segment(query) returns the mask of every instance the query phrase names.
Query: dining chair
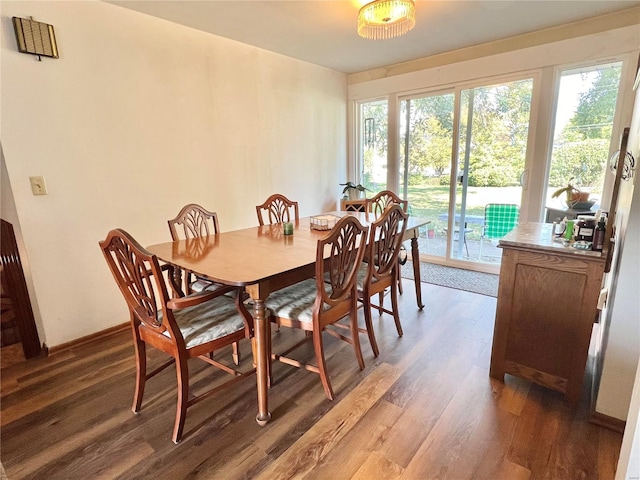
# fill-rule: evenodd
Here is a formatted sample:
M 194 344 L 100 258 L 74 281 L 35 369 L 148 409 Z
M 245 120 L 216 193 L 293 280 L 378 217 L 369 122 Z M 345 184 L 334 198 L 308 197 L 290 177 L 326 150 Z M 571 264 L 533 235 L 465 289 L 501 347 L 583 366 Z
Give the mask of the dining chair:
M 172 441 L 177 444 L 181 440 L 188 408 L 213 395 L 220 390 L 255 372 L 255 368 L 242 373 L 206 355 L 213 351 L 253 336 L 253 318 L 246 309 L 240 296 L 233 298 L 223 294 L 236 287 L 223 288 L 170 299 L 167 281 L 172 290 L 180 289 L 173 279 L 173 266 L 169 264 L 160 265 L 157 257 L 144 249 L 136 240 L 122 229 L 110 230 L 104 241 L 98 242 L 117 284 L 128 306 L 136 356 L 136 384 L 132 409 L 137 414 L 141 408 L 146 381 L 172 364 L 176 365 L 177 383 L 177 405 Z M 188 360 L 194 356 L 232 375 L 232 379 L 224 382 L 195 397 L 189 397 L 189 371 Z M 147 344 L 168 354 L 172 358 L 147 374 Z
M 360 370 L 364 369 L 364 361 L 360 345 L 357 318 L 357 273 L 365 252 L 368 228 L 360 223 L 358 219 L 352 216 L 341 217 L 327 236 L 318 239 L 314 279 L 308 279 L 271 293 L 265 301 L 265 307 L 269 309 L 271 316 L 271 321 L 280 326 L 301 329 L 310 333 L 301 341 L 281 354 L 271 354 L 270 358 L 295 367 L 303 368 L 319 374 L 326 395 L 331 401 L 334 396 L 327 369 L 324 355 L 323 332 L 330 334 L 353 345 Z M 306 364 L 287 356 L 291 352 L 308 341 L 312 339 L 315 355 L 315 364 Z M 349 317 L 349 325 L 337 323 L 345 317 Z M 350 331 L 350 336 L 345 335 L 346 331 Z
M 519 219 L 519 206 L 516 204 L 504 204 L 490 203 L 485 206 L 484 223 L 482 228 L 482 232 L 480 240 L 479 255 L 479 261 L 482 257 L 482 253 L 483 241 L 487 239 L 491 240 L 495 239 L 499 239 L 503 237 L 517 226 Z
M 205 253 L 208 246 L 212 246 L 214 242 L 206 243 L 204 240 L 219 232 L 219 224 L 217 213 L 209 211 L 197 204 L 192 203 L 184 206 L 175 218 L 168 220 L 168 224 L 172 240 L 176 241 L 184 238 L 187 243 L 186 247 L 192 256 L 197 256 L 197 249 L 202 250 L 201 254 Z M 177 284 L 181 284 L 180 278 L 184 279 L 184 294 L 198 293 L 206 290 L 211 291 L 221 288 L 226 288 L 226 286 L 183 270 L 179 268 L 174 268 L 174 275 Z M 232 354 L 235 365 L 239 365 L 241 359 L 239 345 L 234 342 Z M 247 298 L 242 289 L 236 289 L 234 293 Z M 184 295 L 179 292 L 179 296 Z
M 358 299 L 363 303 L 366 329 L 375 357 L 380 353 L 375 338 L 372 319 L 372 308 L 377 309 L 381 315 L 383 312 L 393 316 L 399 337 L 403 335 L 398 308 L 398 271 L 400 267 L 398 260 L 403 237 L 406 230 L 408 215 L 398 203 L 389 205 L 382 215 L 370 225 L 369 239 L 367 244 L 365 256 L 369 261 L 360 267 L 358 275 Z M 391 311 L 383 307 L 383 294 L 388 287 L 391 292 Z M 375 294 L 379 294 L 379 305 L 372 304 L 371 298 Z
M 408 201 L 402 199 L 392 191 L 388 190 L 383 190 L 371 198 L 366 200 L 367 205 L 366 212 L 373 214 L 374 218 L 377 218 L 381 216 L 389 205 L 396 204 L 400 204 L 404 212 L 407 212 L 409 207 Z
M 265 220 L 264 216 L 266 215 L 269 224 L 299 221 L 299 216 L 298 203 L 290 200 L 285 196 L 281 194 L 273 194 L 262 204 L 256 206 L 256 209 L 259 225 L 265 225 Z
M 172 240 L 177 241 L 181 239 L 190 239 L 209 236 L 219 232 L 219 224 L 217 214 L 209 211 L 197 204 L 192 203 L 184 206 L 180 211 L 175 218 L 168 220 L 168 224 Z M 183 276 L 184 280 L 184 293 L 189 294 L 196 292 L 200 292 L 206 289 L 216 288 L 216 284 L 208 279 L 196 276 L 176 268 L 175 271 L 179 282 L 179 277 Z M 178 234 L 181 230 L 182 235 Z
M 381 216 L 389 205 L 400 204 L 404 212 L 408 214 L 409 208 L 409 204 L 407 200 L 403 200 L 395 193 L 389 190 L 383 190 L 371 198 L 366 200 L 366 206 L 365 210 L 368 217 L 370 213 L 375 219 Z M 403 266 L 406 263 L 407 257 L 406 249 L 401 246 L 401 251 L 397 258 Z M 403 293 L 403 289 L 400 268 L 397 271 L 397 280 L 398 290 L 401 295 Z M 380 294 L 380 304 L 382 304 L 383 291 Z

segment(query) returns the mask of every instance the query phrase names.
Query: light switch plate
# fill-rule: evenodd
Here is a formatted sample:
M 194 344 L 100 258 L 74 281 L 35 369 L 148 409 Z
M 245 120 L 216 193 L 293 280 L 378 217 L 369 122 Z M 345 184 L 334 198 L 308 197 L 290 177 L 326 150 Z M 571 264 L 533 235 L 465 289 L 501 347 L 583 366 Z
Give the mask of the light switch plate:
M 603 310 L 604 306 L 605 307 L 608 295 L 608 288 L 604 287 L 600 292 L 597 304 L 597 309 L 599 310 Z
M 43 176 L 31 176 L 30 179 L 33 195 L 47 195 L 48 193 L 46 186 L 45 180 Z

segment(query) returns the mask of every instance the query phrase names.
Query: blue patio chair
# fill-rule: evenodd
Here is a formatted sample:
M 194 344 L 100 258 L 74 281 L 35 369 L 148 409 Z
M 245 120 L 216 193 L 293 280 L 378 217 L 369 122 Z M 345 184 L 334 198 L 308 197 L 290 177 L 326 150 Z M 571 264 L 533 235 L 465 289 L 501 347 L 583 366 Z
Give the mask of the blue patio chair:
M 490 203 L 485 206 L 484 224 L 480 240 L 479 259 L 482 260 L 482 246 L 485 239 L 493 240 L 502 238 L 517 226 L 519 218 L 519 206 L 515 204 L 504 204 Z

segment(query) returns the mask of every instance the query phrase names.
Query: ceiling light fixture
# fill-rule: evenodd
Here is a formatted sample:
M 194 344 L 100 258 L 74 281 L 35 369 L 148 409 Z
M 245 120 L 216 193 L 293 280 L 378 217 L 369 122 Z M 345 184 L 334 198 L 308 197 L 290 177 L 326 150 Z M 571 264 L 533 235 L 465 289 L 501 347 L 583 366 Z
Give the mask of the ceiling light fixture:
M 403 35 L 410 31 L 415 26 L 415 4 L 413 0 L 376 0 L 363 6 L 360 10 L 358 16 L 358 33 L 361 37 L 369 39 L 388 39 Z

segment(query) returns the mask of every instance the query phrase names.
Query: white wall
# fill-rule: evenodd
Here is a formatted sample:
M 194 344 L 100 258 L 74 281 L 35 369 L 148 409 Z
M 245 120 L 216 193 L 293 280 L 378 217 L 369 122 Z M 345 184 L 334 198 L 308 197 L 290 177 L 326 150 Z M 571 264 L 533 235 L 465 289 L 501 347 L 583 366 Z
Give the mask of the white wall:
M 97 244 L 111 228 L 123 227 L 144 245 L 169 240 L 166 219 L 173 217 L 186 202 L 197 202 L 218 213 L 223 231 L 255 225 L 255 206 L 276 191 L 298 201 L 302 216 L 333 208 L 346 174 L 346 75 L 101 2 L 2 2 L 1 135 L 4 155 L 29 262 L 46 344 L 55 346 L 129 320 L 126 309 Z M 10 17 L 29 17 L 54 25 L 61 58 L 38 61 L 34 56 L 18 53 Z M 28 176 L 44 175 L 50 195 L 32 196 Z
M 635 176 L 630 180 L 621 182 L 615 222 L 618 240 L 615 245 L 611 273 L 607 275 L 605 283 L 609 291 L 607 306 L 603 311 L 604 323 L 607 327 L 606 336 L 606 347 L 596 407 L 597 412 L 626 421 L 633 387 L 633 383 L 640 354 L 640 288 L 639 284 L 640 260 L 640 188 L 634 187 L 638 180 L 638 169 L 636 165 Z M 634 114 L 631 124 L 627 149 L 633 154 L 637 161 L 640 157 L 640 94 L 636 93 Z
M 635 380 L 629 413 L 623 437 L 616 473 L 615 480 L 637 480 L 640 476 L 640 360 L 637 366 Z

